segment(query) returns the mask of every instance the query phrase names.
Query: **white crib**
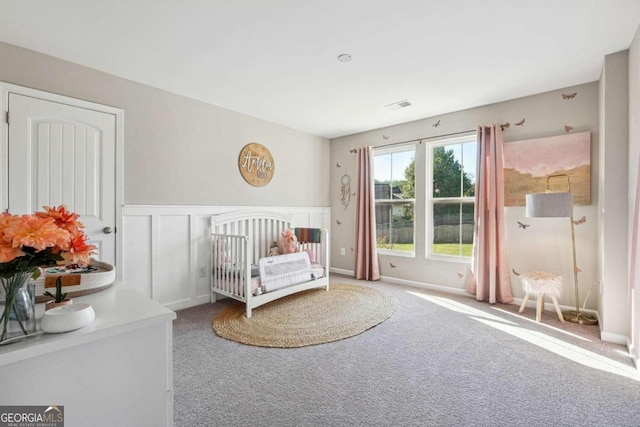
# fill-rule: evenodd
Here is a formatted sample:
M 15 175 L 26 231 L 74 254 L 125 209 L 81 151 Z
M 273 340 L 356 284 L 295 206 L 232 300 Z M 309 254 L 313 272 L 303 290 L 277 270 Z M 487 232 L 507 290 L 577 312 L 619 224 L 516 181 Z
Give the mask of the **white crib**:
M 286 286 L 273 290 L 263 292 L 258 273 L 259 259 L 269 257 L 269 250 L 272 242 L 277 241 L 282 232 L 291 227 L 291 215 L 270 211 L 234 211 L 217 215 L 211 216 L 211 248 L 212 258 L 211 301 L 215 302 L 217 294 L 244 302 L 246 306 L 246 317 L 251 318 L 252 309 L 285 296 L 301 291 L 318 287 L 324 287 L 329 291 L 329 232 L 325 229 L 313 229 L 311 234 L 318 235 L 320 241 L 310 242 L 298 241 L 300 251 L 306 251 L 309 255 L 312 268 L 307 279 L 300 279 L 296 276 L 297 280 L 289 280 Z M 281 261 L 274 257 L 269 261 L 287 262 L 285 258 Z

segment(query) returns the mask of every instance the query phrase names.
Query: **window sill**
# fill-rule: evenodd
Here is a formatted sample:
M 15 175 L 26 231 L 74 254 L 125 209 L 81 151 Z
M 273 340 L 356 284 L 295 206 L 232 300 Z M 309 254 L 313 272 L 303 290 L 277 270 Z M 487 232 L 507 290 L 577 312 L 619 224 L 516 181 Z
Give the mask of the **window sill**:
M 415 258 L 415 252 L 396 251 L 384 249 L 377 249 L 377 253 L 380 255 L 393 256 L 403 257 L 410 258 Z
M 427 260 L 442 261 L 461 263 L 467 264 L 471 262 L 473 257 L 453 256 L 441 255 L 431 254 L 426 257 Z

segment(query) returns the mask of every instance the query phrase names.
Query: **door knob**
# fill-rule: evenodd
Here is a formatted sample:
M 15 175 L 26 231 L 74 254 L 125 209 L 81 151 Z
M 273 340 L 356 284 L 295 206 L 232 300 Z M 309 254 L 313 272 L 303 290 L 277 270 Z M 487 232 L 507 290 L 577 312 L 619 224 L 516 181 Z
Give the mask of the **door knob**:
M 107 226 L 108 227 L 104 227 L 103 230 L 104 234 L 110 234 L 114 231 L 113 230 L 112 228 Z

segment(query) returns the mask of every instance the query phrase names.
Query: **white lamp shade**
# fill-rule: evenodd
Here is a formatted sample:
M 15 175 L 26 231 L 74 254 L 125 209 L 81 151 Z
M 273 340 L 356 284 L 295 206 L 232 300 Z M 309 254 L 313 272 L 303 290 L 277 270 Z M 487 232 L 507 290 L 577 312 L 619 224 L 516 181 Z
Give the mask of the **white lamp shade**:
M 573 196 L 571 192 L 552 192 L 548 193 L 535 193 L 526 195 L 526 217 L 573 217 Z

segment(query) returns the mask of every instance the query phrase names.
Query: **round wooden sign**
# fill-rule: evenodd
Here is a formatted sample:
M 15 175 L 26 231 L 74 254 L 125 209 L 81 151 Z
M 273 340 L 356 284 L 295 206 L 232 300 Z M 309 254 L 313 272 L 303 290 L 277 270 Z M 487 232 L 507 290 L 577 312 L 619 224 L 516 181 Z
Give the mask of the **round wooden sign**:
M 269 183 L 273 176 L 275 169 L 275 163 L 271 154 L 267 148 L 260 144 L 256 143 L 250 143 L 243 148 L 240 154 L 238 164 L 240 172 L 244 179 L 250 184 L 254 186 L 263 186 Z

